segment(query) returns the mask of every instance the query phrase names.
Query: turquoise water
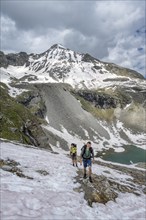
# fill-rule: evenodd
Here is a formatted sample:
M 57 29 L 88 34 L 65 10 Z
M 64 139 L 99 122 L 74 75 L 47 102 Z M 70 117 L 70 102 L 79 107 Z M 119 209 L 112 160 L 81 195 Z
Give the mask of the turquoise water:
M 146 162 L 146 150 L 142 149 L 132 145 L 126 145 L 122 147 L 126 150 L 122 152 L 116 152 L 112 150 L 109 150 L 105 152 L 105 155 L 102 155 L 101 158 L 108 161 L 115 162 L 123 164 L 131 164 L 130 160 L 131 161 L 134 163 L 142 162 Z

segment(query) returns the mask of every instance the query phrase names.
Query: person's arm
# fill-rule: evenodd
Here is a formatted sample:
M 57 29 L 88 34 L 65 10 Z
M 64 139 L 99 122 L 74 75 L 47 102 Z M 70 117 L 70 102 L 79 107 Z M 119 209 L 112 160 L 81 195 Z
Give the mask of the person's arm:
M 81 151 L 80 158 L 80 163 L 82 166 L 82 153 Z
M 71 152 L 72 147 L 71 149 L 70 147 L 70 157 L 72 153 Z

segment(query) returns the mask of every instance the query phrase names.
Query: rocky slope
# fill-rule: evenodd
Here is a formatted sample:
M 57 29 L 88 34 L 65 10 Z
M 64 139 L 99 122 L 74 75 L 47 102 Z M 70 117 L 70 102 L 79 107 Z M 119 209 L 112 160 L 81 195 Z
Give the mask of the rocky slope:
M 132 144 L 142 146 L 144 145 L 144 136 L 142 135 L 145 130 L 143 121 L 145 116 L 144 111 L 144 107 L 141 107 L 141 114 L 137 114 L 140 112 L 140 107 L 137 107 L 137 112 L 131 108 L 139 104 L 134 104 L 135 97 L 133 98 L 123 91 L 119 90 L 116 92 L 101 90 L 103 91 L 72 90 L 72 87 L 66 84 L 53 83 L 47 84 L 37 84 L 19 85 L 19 87 L 29 90 L 16 97 L 16 101 L 24 105 L 36 116 L 40 117 L 47 121 L 46 125 L 43 125 L 44 132 L 49 139 L 50 145 L 60 147 L 66 151 L 72 142 L 76 141 L 81 148 L 83 141 L 90 139 L 95 145 L 95 149 L 100 150 L 106 148 L 121 146 L 125 144 Z M 135 117 L 137 120 L 130 120 L 130 117 Z M 143 104 L 143 100 L 139 105 L 139 106 Z M 129 122 L 127 119 L 129 116 Z M 141 99 L 142 101 L 142 94 Z
M 79 188 L 76 188 L 76 191 L 80 192 L 84 189 L 85 195 L 84 196 L 90 206 L 95 202 L 100 203 L 106 204 L 109 201 L 115 201 L 118 196 L 119 191 L 120 192 L 125 193 L 133 193 L 136 195 L 140 195 L 141 190 L 145 195 L 146 193 L 145 180 L 145 171 L 143 170 L 132 169 L 127 167 L 123 167 L 121 166 L 103 162 L 101 161 L 97 161 L 94 163 L 98 165 L 98 169 L 104 170 L 102 176 L 101 174 L 95 175 L 97 174 L 93 174 L 93 178 L 94 180 L 93 184 L 89 184 L 88 180 L 82 181 L 82 171 L 80 170 L 78 171 L 78 175 L 75 180 L 81 184 Z M 111 175 L 112 172 L 116 172 L 120 174 L 121 175 L 125 175 L 130 178 L 122 181 L 117 181 L 117 179 L 116 178 L 112 178 Z M 138 193 L 138 188 L 140 190 Z
M 44 122 L 42 121 L 33 114 L 26 108 L 25 109 L 24 105 L 20 104 L 13 98 L 8 94 L 8 87 L 4 84 L 0 83 L 0 92 L 1 96 L 0 103 L 1 108 L 0 119 L 1 124 L 0 129 L 0 137 L 5 139 L 12 140 L 16 140 L 19 142 L 27 144 L 32 144 L 41 148 L 47 148 L 51 150 L 48 139 L 45 134 L 40 125 Z

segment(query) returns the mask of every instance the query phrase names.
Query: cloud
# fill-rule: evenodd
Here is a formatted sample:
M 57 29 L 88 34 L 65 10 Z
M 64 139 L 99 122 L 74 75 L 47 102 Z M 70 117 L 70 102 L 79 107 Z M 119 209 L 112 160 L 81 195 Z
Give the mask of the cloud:
M 144 46 L 145 30 L 145 12 L 144 1 L 69 1 L 13 1 L 6 1 L 1 2 L 2 7 L 1 38 L 1 49 L 5 51 L 12 51 L 17 52 L 22 51 L 40 53 L 48 49 L 53 44 L 60 43 L 69 48 L 78 52 L 89 53 L 97 58 L 102 60 L 116 63 L 139 71 L 144 74 L 144 59 L 145 50 Z M 140 52 L 138 48 L 144 48 Z
M 8 17 L 6 16 L 2 16 L 1 19 L 2 30 L 1 39 L 1 43 L 4 51 L 7 52 L 14 52 L 25 51 L 29 53 L 39 53 L 43 52 L 49 48 L 51 46 L 57 42 L 62 43 L 60 44 L 65 44 L 64 39 L 65 37 L 70 31 L 66 29 L 64 30 L 58 30 L 51 28 L 47 29 L 44 34 L 40 34 L 42 33 L 36 34 L 36 33 L 33 29 L 31 30 L 22 30 L 20 31 L 16 25 L 16 23 Z
M 115 47 L 113 48 L 108 47 L 108 54 L 110 55 L 106 56 L 108 57 L 102 58 L 106 61 L 112 62 L 128 68 L 134 69 L 137 71 L 141 71 L 144 75 L 145 71 L 145 52 L 144 48 L 140 48 L 139 50 L 139 45 L 144 45 L 143 39 L 141 35 L 139 38 L 138 38 L 134 36 L 130 36 L 125 38 L 122 36 L 117 36 L 117 43 Z

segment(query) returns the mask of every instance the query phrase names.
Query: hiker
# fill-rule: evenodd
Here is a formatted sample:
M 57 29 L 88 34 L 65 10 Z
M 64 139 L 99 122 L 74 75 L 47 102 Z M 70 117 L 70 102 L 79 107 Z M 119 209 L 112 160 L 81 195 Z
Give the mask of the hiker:
M 78 167 L 77 162 L 77 145 L 73 143 L 71 145 L 70 151 L 70 155 L 72 159 L 73 166 L 75 166 L 75 164 L 77 168 Z
M 80 162 L 82 166 L 82 160 L 83 162 L 84 170 L 84 174 L 83 178 L 85 179 L 87 178 L 86 171 L 87 165 L 89 168 L 89 181 L 92 182 L 91 173 L 92 175 L 91 165 L 92 167 L 92 161 L 94 164 L 94 152 L 92 147 L 91 146 L 91 142 L 89 141 L 88 140 L 87 144 L 84 145 L 81 149 Z M 90 159 L 92 158 L 93 160 Z

